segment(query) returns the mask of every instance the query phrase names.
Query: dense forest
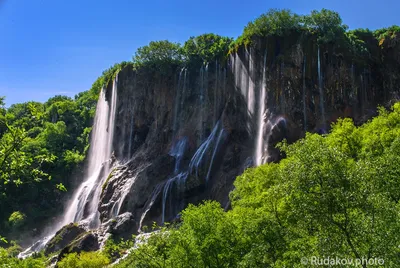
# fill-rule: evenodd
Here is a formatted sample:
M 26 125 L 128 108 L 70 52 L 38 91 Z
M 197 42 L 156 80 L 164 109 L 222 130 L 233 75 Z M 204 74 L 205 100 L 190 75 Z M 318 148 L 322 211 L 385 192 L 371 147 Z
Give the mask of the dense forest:
M 278 147 L 284 157 L 281 161 L 247 169 L 234 183 L 235 189 L 230 193 L 231 209 L 225 211 L 217 201 L 206 201 L 199 205 L 191 205 L 183 211 L 179 222 L 151 227 L 151 235 L 140 235 L 127 240 L 109 238 L 102 251 L 67 254 L 58 262 L 57 267 L 104 267 L 127 254 L 115 267 L 303 267 L 302 258 L 337 256 L 341 258 L 379 258 L 384 260 L 384 267 L 400 267 L 399 235 L 400 161 L 400 106 L 398 102 L 391 107 L 379 108 L 379 116 L 357 127 L 351 119 L 340 119 L 332 125 L 329 133 L 323 135 L 307 133 L 305 137 L 293 143 L 281 142 Z M 398 26 L 373 31 L 366 29 L 349 30 L 336 12 L 323 9 L 304 16 L 295 14 L 288 10 L 271 10 L 247 25 L 240 37 L 236 39 L 210 34 L 192 37 L 182 45 L 167 41 L 155 41 L 138 49 L 131 62 L 120 62 L 104 72 L 94 83 L 91 89 L 72 98 L 64 96 L 55 96 L 44 103 L 30 102 L 12 105 L 6 109 L 6 98 L 0 97 L 0 267 L 47 267 L 50 256 L 39 253 L 23 260 L 16 257 L 22 249 L 20 244 L 25 236 L 34 237 L 47 222 L 55 219 L 82 176 L 85 160 L 90 144 L 90 135 L 98 97 L 102 88 L 107 86 L 121 69 L 127 67 L 143 72 L 162 75 L 186 66 L 197 65 L 218 60 L 223 61 L 240 48 L 249 46 L 260 38 L 301 36 L 304 40 L 315 38 L 319 44 L 334 44 L 341 49 L 352 52 L 355 63 L 365 58 L 374 61 L 371 44 L 383 45 L 394 41 L 400 34 Z

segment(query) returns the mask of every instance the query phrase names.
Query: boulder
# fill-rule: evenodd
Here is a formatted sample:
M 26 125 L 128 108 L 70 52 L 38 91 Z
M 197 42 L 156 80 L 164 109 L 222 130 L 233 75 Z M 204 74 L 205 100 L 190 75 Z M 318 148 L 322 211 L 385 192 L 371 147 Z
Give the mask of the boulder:
M 56 252 L 64 248 L 80 235 L 86 232 L 86 230 L 82 227 L 78 226 L 78 224 L 74 223 L 69 223 L 71 224 L 66 225 L 59 230 L 55 235 L 46 245 L 45 250 L 45 254 L 48 255 L 52 253 Z
M 135 221 L 132 214 L 133 213 L 127 212 L 118 216 L 113 220 L 110 226 L 110 233 L 118 236 L 123 235 L 128 232 L 132 230 L 136 225 Z
M 73 241 L 63 249 L 61 251 L 59 255 L 58 256 L 58 261 L 60 261 L 66 254 L 75 253 L 79 253 L 83 251 L 87 252 L 91 251 L 95 251 L 99 249 L 99 243 L 97 235 L 92 232 L 87 232 L 82 234 Z

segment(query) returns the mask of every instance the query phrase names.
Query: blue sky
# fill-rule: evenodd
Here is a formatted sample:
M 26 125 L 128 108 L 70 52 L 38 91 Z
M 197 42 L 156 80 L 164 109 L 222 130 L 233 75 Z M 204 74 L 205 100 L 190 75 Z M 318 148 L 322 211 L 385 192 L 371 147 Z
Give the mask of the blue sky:
M 322 1 L 310 0 L 306 1 L 284 0 L 275 1 L 257 0 L 176 0 L 162 1 L 142 0 L 138 1 L 130 0 L 0 0 L 0 96 L 6 96 L 7 105 L 30 100 L 43 101 L 57 94 L 73 96 L 77 93 L 88 89 L 102 71 L 117 62 L 130 59 L 138 47 L 142 46 L 153 40 L 168 40 L 183 43 L 188 37 L 210 32 L 231 37 L 240 35 L 245 25 L 270 8 L 288 8 L 299 14 L 305 14 L 314 9 L 326 8 L 339 12 L 344 22 L 352 28 L 365 28 L 376 29 L 400 23 L 400 0 L 340 0 Z

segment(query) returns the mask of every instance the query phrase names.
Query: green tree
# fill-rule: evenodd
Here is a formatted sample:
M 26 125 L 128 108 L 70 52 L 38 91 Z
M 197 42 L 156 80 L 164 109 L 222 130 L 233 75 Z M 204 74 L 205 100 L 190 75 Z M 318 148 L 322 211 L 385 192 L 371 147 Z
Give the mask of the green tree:
M 270 9 L 267 13 L 263 14 L 253 21 L 248 23 L 248 24 L 244 29 L 243 33 L 235 42 L 236 48 L 241 45 L 249 45 L 254 37 L 284 36 L 287 36 L 296 31 L 300 30 L 300 25 L 301 17 L 287 9 L 280 10 L 278 9 Z
M 229 50 L 229 46 L 233 40 L 232 38 L 224 37 L 210 33 L 209 34 L 205 34 L 195 37 L 190 37 L 190 39 L 186 41 L 183 47 L 183 52 L 185 56 L 191 62 L 199 62 L 203 63 L 212 62 L 216 60 L 222 60 L 226 57 Z
M 159 66 L 174 64 L 176 65 L 181 64 L 183 58 L 180 44 L 171 42 L 167 40 L 160 41 L 153 41 L 149 43 L 149 45 L 138 48 L 133 58 L 133 62 L 136 67 L 139 67 L 144 65 Z
M 317 35 L 319 43 L 326 43 L 333 42 L 338 39 L 343 38 L 345 33 L 349 26 L 343 24 L 340 15 L 336 12 L 325 9 L 320 10 L 322 11 L 313 10 L 310 15 L 302 16 L 302 22 L 305 28 L 310 32 Z

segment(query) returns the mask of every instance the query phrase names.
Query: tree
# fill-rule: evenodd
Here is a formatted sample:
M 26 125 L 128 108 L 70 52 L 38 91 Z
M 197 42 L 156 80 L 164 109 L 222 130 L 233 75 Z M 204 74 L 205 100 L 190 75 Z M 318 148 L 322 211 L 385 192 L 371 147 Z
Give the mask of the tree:
M 183 58 L 180 44 L 171 42 L 166 40 L 160 41 L 153 41 L 149 43 L 149 45 L 138 48 L 138 49 L 133 58 L 133 62 L 136 68 L 144 66 L 151 66 L 159 68 L 165 68 L 166 66 L 177 65 L 181 64 Z
M 195 37 L 190 37 L 190 40 L 186 41 L 183 47 L 183 54 L 187 57 L 189 61 L 205 63 L 223 59 L 226 57 L 229 50 L 229 45 L 233 40 L 232 38 L 224 37 L 210 33 L 211 34 L 205 34 Z
M 322 11 L 313 10 L 310 15 L 302 16 L 302 22 L 305 28 L 312 33 L 318 35 L 318 43 L 326 43 L 333 42 L 339 38 L 343 38 L 345 33 L 349 26 L 343 24 L 340 15 L 336 12 L 325 9 L 320 10 Z

